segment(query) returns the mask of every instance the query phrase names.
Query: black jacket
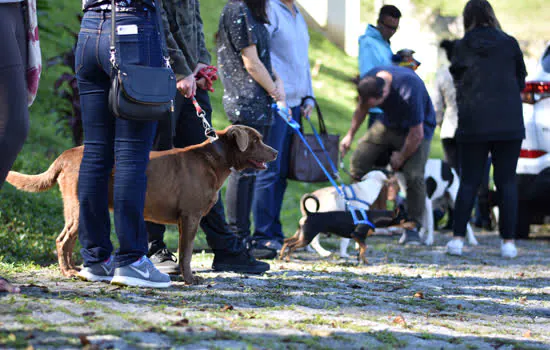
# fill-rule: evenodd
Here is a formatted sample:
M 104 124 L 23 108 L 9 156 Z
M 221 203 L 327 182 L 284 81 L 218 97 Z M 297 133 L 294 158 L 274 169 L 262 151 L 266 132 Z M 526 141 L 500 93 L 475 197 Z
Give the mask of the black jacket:
M 450 71 L 453 76 L 457 91 L 458 121 L 458 128 L 456 134 L 457 140 L 464 142 L 472 142 L 523 139 L 525 134 L 520 93 L 525 84 L 526 70 L 521 49 L 515 39 L 498 29 L 486 27 L 470 30 L 456 45 Z
M 96 5 L 110 4 L 112 0 L 82 0 L 82 6 L 83 10 L 85 10 L 91 7 L 98 6 Z M 149 6 L 154 7 L 154 1 L 152 0 L 131 0 L 129 1 L 125 0 L 115 0 L 115 3 L 123 2 L 127 2 L 129 3 L 134 2 L 138 2 L 149 5 Z

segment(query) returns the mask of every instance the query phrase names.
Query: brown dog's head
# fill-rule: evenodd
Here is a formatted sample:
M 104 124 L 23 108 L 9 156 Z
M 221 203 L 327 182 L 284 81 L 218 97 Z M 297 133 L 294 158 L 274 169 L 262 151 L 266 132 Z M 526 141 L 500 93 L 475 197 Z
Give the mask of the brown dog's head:
M 219 136 L 223 137 L 229 148 L 228 157 L 230 164 L 234 169 L 238 171 L 250 168 L 261 170 L 267 169 L 266 162 L 270 162 L 276 159 L 278 152 L 274 149 L 263 142 L 261 134 L 253 128 L 241 125 L 233 125 L 225 129 Z

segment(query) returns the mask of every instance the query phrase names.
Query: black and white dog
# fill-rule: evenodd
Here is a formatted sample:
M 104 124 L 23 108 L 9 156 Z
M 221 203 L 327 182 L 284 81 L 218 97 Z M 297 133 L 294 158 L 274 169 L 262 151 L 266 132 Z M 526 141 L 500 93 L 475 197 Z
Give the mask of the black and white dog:
M 434 202 L 447 195 L 450 207 L 454 208 L 459 186 L 459 178 L 455 170 L 442 160 L 436 159 L 429 159 L 426 164 L 425 173 L 425 177 L 427 193 L 425 205 L 426 209 L 423 216 L 422 227 L 420 233 L 425 245 L 432 245 L 434 240 L 434 224 L 432 212 Z M 331 253 L 323 248 L 320 244 L 317 237 L 312 241 L 310 246 L 318 252 L 322 256 L 326 256 Z M 468 222 L 467 229 L 467 242 L 472 245 L 478 244 L 470 224 Z M 347 250 L 350 240 L 343 237 L 340 246 L 340 256 L 347 257 Z M 368 190 L 368 195 L 369 199 L 376 198 L 381 189 L 381 186 L 374 186 Z M 406 193 L 406 184 L 402 173 L 398 172 L 396 174 L 397 181 L 402 190 Z M 323 207 L 334 207 L 329 203 L 321 203 L 319 211 L 324 211 Z M 324 198 L 320 200 L 328 200 L 328 198 Z M 401 239 L 405 238 L 402 235 Z

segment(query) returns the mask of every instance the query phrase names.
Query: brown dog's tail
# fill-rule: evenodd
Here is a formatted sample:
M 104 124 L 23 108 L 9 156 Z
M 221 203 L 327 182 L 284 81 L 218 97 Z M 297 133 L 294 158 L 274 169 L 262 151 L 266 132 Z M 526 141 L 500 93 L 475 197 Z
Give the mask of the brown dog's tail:
M 7 176 L 6 181 L 18 189 L 27 192 L 40 192 L 45 191 L 53 187 L 57 180 L 57 179 L 63 168 L 63 160 L 61 155 L 51 164 L 48 170 L 40 174 L 34 175 L 28 175 L 13 171 L 10 171 Z

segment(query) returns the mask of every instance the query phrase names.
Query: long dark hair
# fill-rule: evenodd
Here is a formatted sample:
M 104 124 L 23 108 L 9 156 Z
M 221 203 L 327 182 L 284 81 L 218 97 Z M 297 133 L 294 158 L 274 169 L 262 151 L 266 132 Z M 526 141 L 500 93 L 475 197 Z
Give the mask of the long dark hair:
M 485 26 L 486 27 L 490 27 L 498 29 L 502 29 L 501 28 L 500 24 L 490 3 L 486 0 L 470 0 L 465 6 L 463 13 L 463 19 L 465 32 L 469 31 L 476 28 Z
M 267 0 L 242 0 L 250 10 L 255 19 L 262 23 L 267 24 L 269 24 L 269 21 L 267 13 Z

